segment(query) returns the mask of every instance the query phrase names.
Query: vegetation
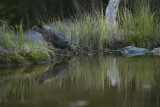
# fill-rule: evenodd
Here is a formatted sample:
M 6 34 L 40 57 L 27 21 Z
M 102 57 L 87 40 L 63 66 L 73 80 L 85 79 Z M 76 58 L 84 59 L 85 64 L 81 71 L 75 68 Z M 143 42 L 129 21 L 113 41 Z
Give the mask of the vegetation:
M 147 8 L 143 7 L 142 7 L 138 9 L 137 8 L 136 13 L 133 13 L 127 9 L 125 9 L 122 11 L 118 13 L 117 22 L 116 26 L 117 25 L 116 29 L 111 29 L 106 27 L 104 23 L 104 18 L 103 12 L 94 14 L 89 14 L 85 13 L 84 15 L 79 18 L 73 19 L 70 20 L 68 25 L 69 26 L 65 27 L 66 25 L 65 24 L 60 22 L 60 21 L 56 22 L 54 26 L 58 26 L 59 29 L 58 29 L 54 27 L 56 29 L 64 33 L 71 42 L 71 43 L 76 44 L 76 46 L 80 48 L 80 53 L 87 52 L 97 52 L 105 50 L 106 48 L 113 49 L 119 49 L 127 45 L 132 45 L 146 48 L 151 49 L 160 45 L 160 37 L 159 24 L 160 24 L 156 19 L 156 12 L 152 13 Z
M 104 10 L 105 9 L 107 5 L 109 0 L 66 0 L 68 1 L 60 0 L 53 0 L 55 1 L 49 0 L 39 0 L 37 3 L 37 0 L 1 0 L 0 5 L 0 20 L 4 20 L 7 21 L 8 24 L 14 26 L 15 28 L 15 25 L 19 25 L 20 20 L 23 19 L 24 23 L 24 26 L 22 27 L 28 28 L 28 23 L 30 27 L 36 24 L 37 24 L 39 18 L 43 16 L 47 16 L 51 18 L 56 17 L 56 18 L 60 17 L 61 18 L 65 17 L 66 18 L 74 15 L 75 11 L 76 12 L 79 14 L 83 13 L 78 11 L 80 11 L 87 7 L 88 10 L 91 10 L 95 8 L 95 7 L 99 7 L 103 6 Z M 120 7 L 121 8 L 127 7 L 129 9 L 133 11 L 137 8 L 138 8 L 139 4 L 145 4 L 149 3 L 148 7 L 149 5 L 152 12 L 158 11 L 157 12 L 160 16 L 160 1 L 158 0 L 121 0 Z
M 43 44 L 39 42 L 37 43 L 33 42 L 29 39 L 27 40 L 24 36 L 22 26 L 22 24 L 20 24 L 20 29 L 16 30 L 18 29 L 15 30 L 12 28 L 5 25 L 2 26 L 0 30 L 0 62 L 1 64 L 5 63 L 12 64 L 18 63 L 16 64 L 27 63 L 35 63 L 43 61 L 48 61 L 52 58 L 50 57 L 54 57 L 54 51 L 51 50 L 54 49 L 50 46 L 46 44 Z
M 95 11 L 89 14 L 86 10 L 82 15 L 66 20 L 55 20 L 52 18 L 45 17 L 41 24 L 52 23 L 51 26 L 52 27 L 65 35 L 70 42 L 70 48 L 64 50 L 56 49 L 52 46 L 45 42 L 39 42 L 37 43 L 31 40 L 32 39 L 28 34 L 28 40 L 24 36 L 23 29 L 23 25 L 22 23 L 16 28 L 9 27 L 8 25 L 1 21 L 3 23 L 0 29 L 0 52 L 1 50 L 0 59 L 0 63 L 19 63 L 17 64 L 26 63 L 36 63 L 44 61 L 48 61 L 53 59 L 57 56 L 61 57 L 76 54 L 91 54 L 101 52 L 105 52 L 109 50 L 118 50 L 128 45 L 133 45 L 138 47 L 142 47 L 150 49 L 160 46 L 160 32 L 159 28 L 160 23 L 156 20 L 158 15 L 157 12 L 152 12 L 150 8 L 149 8 L 144 4 L 138 8 L 134 9 L 134 13 L 130 9 L 124 8 L 125 9 L 120 9 L 118 13 L 116 25 L 116 29 L 111 29 L 105 25 L 104 19 L 103 8 L 99 11 Z
M 127 58 L 120 56 L 110 55 L 106 52 L 115 51 L 120 51 L 123 47 L 131 45 L 139 47 L 146 48 L 150 50 L 156 47 L 160 47 L 160 24 L 159 20 L 160 12 L 155 9 L 160 9 L 159 4 L 160 4 L 159 0 L 121 0 L 121 4 L 118 12 L 115 30 L 105 25 L 104 12 L 105 8 L 98 9 L 94 11 L 84 11 L 79 14 L 64 20 L 49 16 L 41 17 L 39 24 L 44 25 L 49 25 L 54 29 L 64 34 L 70 42 L 70 47 L 63 50 L 55 48 L 49 43 L 45 41 L 34 41 L 30 34 L 25 35 L 26 19 L 18 25 L 17 24 L 21 18 L 22 13 L 25 13 L 25 17 L 33 21 L 29 22 L 38 24 L 35 20 L 41 13 L 43 9 L 37 7 L 48 4 L 42 0 L 30 2 L 30 0 L 23 0 L 21 1 L 15 0 L 14 3 L 26 1 L 27 2 L 23 10 L 17 11 L 21 13 L 16 15 L 17 14 L 8 11 L 12 10 L 16 11 L 20 6 L 8 8 L 6 11 L 13 14 L 8 16 L 4 11 L 0 13 L 0 79 L 0 106 L 17 106 L 30 105 L 39 106 L 50 104 L 57 106 L 67 105 L 72 106 L 77 106 L 73 103 L 79 101 L 83 103 L 83 101 L 95 106 L 104 103 L 105 106 L 110 104 L 128 106 L 133 105 L 146 105 L 148 104 L 159 105 L 159 96 L 157 97 L 159 93 L 158 88 L 159 90 L 159 62 L 160 64 L 159 56 L 136 56 L 133 58 Z M 51 5 L 54 2 L 63 0 L 45 0 L 49 2 L 48 10 L 49 9 L 57 8 Z M 28 6 L 34 7 L 33 14 L 29 17 L 30 10 L 24 10 Z M 20 65 L 33 64 L 38 64 L 36 65 L 18 66 L 4 67 L 11 64 Z M 10 17 L 7 24 L 1 16 L 2 15 Z M 0 2 L 0 11 L 4 9 L 5 10 L 8 5 L 2 5 Z M 67 58 L 64 56 L 71 56 L 79 54 L 76 56 Z M 34 4 L 37 6 L 26 5 L 30 3 Z M 54 61 L 53 63 L 44 64 L 44 63 Z M 152 5 L 156 3 L 158 4 L 154 7 Z M 88 1 L 97 1 L 95 0 L 85 0 Z M 36 13 L 33 19 L 34 12 Z M 38 8 L 40 11 L 36 12 Z M 141 4 L 138 6 L 135 4 Z M 14 26 L 10 26 L 11 23 Z M 60 60 L 64 58 L 66 60 Z

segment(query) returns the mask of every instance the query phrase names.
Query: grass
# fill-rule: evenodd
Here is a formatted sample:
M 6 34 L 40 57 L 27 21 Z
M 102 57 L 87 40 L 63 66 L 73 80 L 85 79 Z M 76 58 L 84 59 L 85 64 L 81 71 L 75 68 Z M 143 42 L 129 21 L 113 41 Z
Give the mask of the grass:
M 53 56 L 54 58 L 54 51 L 52 51 L 52 46 L 50 46 L 44 43 L 45 44 L 39 43 L 31 42 L 31 40 L 29 40 L 25 39 L 22 27 L 22 25 L 21 23 L 19 29 L 14 30 L 13 28 L 9 27 L 4 25 L 0 30 L 0 52 L 1 50 L 0 57 L 0 63 L 3 64 L 11 64 L 32 63 L 37 63 L 43 61 L 49 61 Z
M 121 29 L 123 29 L 123 35 L 125 39 L 125 41 L 129 42 L 132 46 L 133 45 L 140 47 L 144 47 L 150 49 L 159 46 L 160 40 L 160 33 L 158 29 L 159 29 L 159 23 L 155 21 L 156 16 L 154 15 L 157 13 L 150 13 L 146 8 L 142 7 L 141 8 L 136 10 L 138 11 L 134 14 L 127 10 L 125 12 L 121 13 L 119 17 L 119 21 L 117 22 L 121 23 Z
M 152 49 L 156 47 L 160 46 L 160 37 L 159 24 L 160 24 L 156 19 L 156 12 L 150 12 L 149 9 L 142 6 L 142 7 L 137 9 L 133 14 L 130 10 L 126 9 L 122 10 L 123 11 L 118 12 L 116 28 L 114 29 L 108 29 L 104 23 L 104 18 L 103 11 L 98 13 L 98 12 L 93 15 L 94 14 L 89 14 L 85 13 L 80 17 L 75 18 L 67 21 L 67 24 L 63 22 L 59 21 L 51 21 L 48 23 L 54 23 L 53 28 L 65 34 L 69 41 L 70 40 L 77 48 L 79 53 L 92 52 L 97 52 L 102 51 L 107 48 L 112 49 L 120 49 L 128 45 L 132 45 L 149 49 Z
M 159 23 L 156 19 L 156 12 L 150 12 L 148 8 L 141 6 L 141 8 L 137 8 L 133 13 L 129 10 L 125 8 L 125 9 L 118 12 L 116 28 L 112 29 L 106 27 L 104 18 L 103 9 L 99 12 L 97 11 L 93 14 L 89 14 L 84 11 L 84 14 L 78 17 L 72 18 L 66 21 L 67 20 L 59 21 L 61 20 L 56 21 L 51 19 L 49 19 L 47 23 L 53 23 L 51 27 L 60 32 L 64 34 L 71 43 L 70 49 L 60 50 L 61 49 L 56 49 L 46 43 L 42 44 L 43 43 L 37 43 L 25 40 L 23 32 L 23 24 L 20 24 L 19 29 L 14 29 L 3 24 L 0 31 L 0 45 L 4 53 L 1 53 L 0 62 L 3 63 L 9 63 L 13 62 L 18 63 L 32 62 L 36 63 L 42 61 L 47 61 L 56 56 L 65 56 L 73 54 L 86 54 L 102 52 L 106 50 L 114 50 L 121 49 L 126 46 L 131 45 L 144 48 L 151 49 L 160 46 L 160 36 Z

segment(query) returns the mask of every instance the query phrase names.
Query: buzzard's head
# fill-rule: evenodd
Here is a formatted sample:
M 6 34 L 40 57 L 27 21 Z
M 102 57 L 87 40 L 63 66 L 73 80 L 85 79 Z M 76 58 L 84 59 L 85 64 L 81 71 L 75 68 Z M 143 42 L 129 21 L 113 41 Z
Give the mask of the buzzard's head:
M 44 28 L 44 27 L 40 25 L 35 25 L 37 26 L 33 26 L 32 29 L 40 33 L 42 33 L 42 32 Z

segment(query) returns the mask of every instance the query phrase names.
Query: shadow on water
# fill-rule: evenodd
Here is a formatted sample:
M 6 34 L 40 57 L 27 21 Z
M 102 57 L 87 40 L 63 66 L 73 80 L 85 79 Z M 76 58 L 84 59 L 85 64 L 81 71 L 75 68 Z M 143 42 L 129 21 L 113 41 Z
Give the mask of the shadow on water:
M 159 107 L 160 95 L 160 64 L 160 57 L 144 56 L 139 56 L 131 58 L 127 58 L 119 56 L 115 56 L 95 55 L 96 56 L 78 57 L 74 57 L 70 59 L 63 60 L 60 62 L 48 64 L 40 65 L 9 68 L 0 68 L 0 102 L 1 106 L 41 106 L 51 106 L 60 107 L 64 106 L 71 107 L 87 106 L 92 107 L 98 107 L 96 106 L 104 107 L 108 106 L 112 107 L 118 106 L 129 107 L 151 107 L 149 106 Z

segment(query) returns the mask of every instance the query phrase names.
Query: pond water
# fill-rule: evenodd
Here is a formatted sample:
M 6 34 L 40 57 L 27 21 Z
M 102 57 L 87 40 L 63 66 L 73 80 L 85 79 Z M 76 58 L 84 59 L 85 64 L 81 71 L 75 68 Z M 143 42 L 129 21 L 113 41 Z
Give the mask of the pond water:
M 7 67 L 0 67 L 0 107 L 45 107 L 43 106 L 50 107 L 108 107 L 160 107 L 160 57 L 152 56 L 139 56 L 128 58 L 122 56 L 106 55 L 96 55 L 92 56 L 88 56 L 68 58 L 53 63 L 47 64 L 27 66 Z

